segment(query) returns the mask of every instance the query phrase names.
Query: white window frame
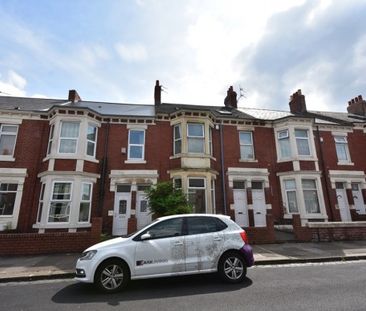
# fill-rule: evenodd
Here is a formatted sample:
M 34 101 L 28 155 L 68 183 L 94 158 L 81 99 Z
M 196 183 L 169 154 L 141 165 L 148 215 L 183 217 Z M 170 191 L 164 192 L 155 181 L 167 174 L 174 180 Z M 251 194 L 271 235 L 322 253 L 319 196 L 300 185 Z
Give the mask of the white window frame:
M 289 129 L 280 129 L 282 130 L 277 131 L 277 138 L 279 151 L 278 153 L 280 157 L 278 158 L 283 159 L 287 159 L 292 157 L 291 142 L 290 140 Z M 285 141 L 285 139 L 288 143 L 289 149 L 289 155 L 282 155 L 281 142 L 279 141 Z M 286 135 L 284 136 L 279 135 L 282 133 L 286 133 Z
M 311 156 L 312 152 L 311 153 L 311 148 L 309 142 L 309 131 L 308 129 L 300 128 L 296 128 L 295 127 L 294 132 L 296 147 L 296 151 L 298 156 L 303 157 L 307 157 Z M 299 146 L 298 142 L 301 141 L 306 141 L 307 143 L 307 147 L 309 151 L 309 153 L 307 154 L 300 154 L 299 150 Z M 306 137 L 298 136 L 296 136 L 296 131 L 302 131 L 306 132 Z
M 0 131 L 0 140 L 2 136 L 14 136 L 14 141 L 12 149 L 12 152 L 9 154 L 1 154 L 0 156 L 0 160 L 14 160 L 14 155 L 17 139 L 19 128 L 18 124 L 2 123 L 1 122 Z M 14 132 L 9 132 L 3 131 L 4 126 L 5 127 L 8 126 L 16 128 L 16 131 Z
M 212 129 L 209 125 L 209 141 L 208 139 L 209 147 L 209 155 L 212 156 L 213 156 L 213 149 L 212 134 Z
M 334 139 L 335 147 L 338 163 L 338 165 L 346 164 L 350 165 L 352 164 L 348 145 L 348 141 L 347 136 L 343 135 L 334 135 Z M 346 155 L 346 159 L 340 159 L 337 147 L 337 145 L 343 147 Z
M 10 189 L 5 190 L 1 190 L 1 187 L 0 189 L 0 193 L 6 193 L 4 194 L 10 193 L 8 194 L 12 193 L 15 194 L 13 205 L 13 207 L 12 214 L 3 214 L 3 208 L 0 205 L 0 211 L 2 211 L 0 214 L 0 218 L 4 218 L 13 217 L 15 210 L 15 206 L 17 195 L 18 187 L 18 183 L 14 182 L 0 182 L 0 188 L 3 184 L 7 185 L 12 184 L 16 184 L 17 186 L 17 190 L 8 190 Z
M 187 122 L 187 152 L 191 154 L 205 154 L 205 125 L 204 123 L 196 122 Z M 202 144 L 202 152 L 196 152 L 190 151 L 190 140 L 200 140 L 200 141 Z M 202 130 L 202 136 L 197 136 L 189 135 L 189 126 L 191 125 L 197 125 L 201 126 Z
M 85 153 L 87 157 L 90 157 L 95 158 L 96 154 L 96 146 L 97 142 L 98 128 L 95 124 L 89 123 L 87 124 L 86 133 L 86 148 Z M 88 139 L 88 131 L 90 127 L 93 127 L 95 130 L 95 140 Z M 93 144 L 93 154 L 91 155 L 88 154 L 88 146 L 89 144 Z
M 58 152 L 59 154 L 64 155 L 73 155 L 78 153 L 78 145 L 79 143 L 81 122 L 70 120 L 62 120 L 60 123 L 59 133 Z M 64 136 L 66 137 L 61 136 L 62 134 L 62 130 L 63 124 L 67 124 L 65 123 L 71 123 L 78 124 L 78 136 L 76 137 L 70 137 Z M 62 152 L 60 151 L 61 147 L 61 142 L 64 140 L 76 141 L 75 148 L 74 152 Z
M 54 142 L 55 128 L 55 124 L 51 124 L 50 126 L 50 130 L 48 143 L 47 150 L 47 155 L 50 155 L 52 152 L 52 147 Z
M 72 206 L 73 194 L 73 190 L 74 182 L 69 180 L 70 181 L 64 180 L 54 180 L 52 183 L 52 189 L 48 206 L 47 220 L 47 224 L 68 224 L 70 221 Z M 50 218 L 51 206 L 53 202 L 68 202 L 68 211 L 67 218 L 68 216 L 68 221 L 60 222 L 51 221 L 49 220 Z M 66 184 L 70 184 L 70 197 L 67 201 L 67 199 L 53 199 L 54 191 L 56 182 L 57 183 Z
M 206 177 L 188 177 L 187 180 L 187 199 L 189 199 L 189 195 L 193 193 L 189 190 L 204 190 L 205 202 L 205 207 L 204 205 L 205 213 L 207 213 L 207 184 Z M 204 187 L 190 187 L 190 180 L 203 180 L 204 184 Z
M 173 153 L 174 155 L 181 154 L 182 152 L 182 146 L 183 148 L 182 139 L 182 125 L 180 123 L 173 126 Z M 176 148 L 176 144 L 179 143 L 180 145 L 180 152 L 177 152 Z M 180 137 L 177 138 L 176 135 L 176 128 L 177 128 L 180 134 Z
M 41 183 L 41 187 L 39 199 L 38 209 L 37 214 L 37 218 L 36 222 L 39 223 L 41 222 L 42 214 L 45 204 L 44 200 L 44 196 L 46 184 L 45 183 Z
M 78 223 L 90 223 L 91 208 L 92 204 L 92 199 L 93 183 L 89 182 L 81 182 L 81 194 L 79 206 L 78 221 Z M 80 220 L 80 216 L 81 206 L 83 203 L 87 203 L 89 204 L 88 213 L 88 218 L 86 221 L 82 221 Z M 83 197 L 84 184 L 85 185 L 89 185 L 90 187 L 90 191 L 89 198 L 88 200 L 84 200 Z
M 255 159 L 254 145 L 253 138 L 253 132 L 251 131 L 239 131 L 239 138 L 240 156 L 240 160 L 247 161 L 254 161 Z M 242 153 L 242 147 L 250 147 L 252 157 L 244 157 L 244 155 Z M 249 134 L 251 142 L 250 144 L 244 143 L 242 143 L 241 136 L 243 134 Z
M 285 204 L 287 214 L 298 214 L 299 212 L 299 205 L 297 192 L 296 185 L 296 181 L 293 177 L 292 179 L 285 179 L 283 182 L 284 191 L 286 195 L 285 194 L 286 206 Z M 296 211 L 290 211 L 290 206 L 288 198 L 288 193 L 290 192 L 294 192 L 295 194 Z M 288 181 L 293 181 L 296 187 L 288 189 L 286 187 L 286 182 L 290 182 Z
M 128 134 L 128 160 L 137 161 L 144 161 L 145 157 L 145 129 L 130 128 Z M 134 144 L 130 143 L 130 139 L 131 133 L 132 131 L 137 132 L 142 132 L 143 134 L 143 143 L 141 144 Z M 131 155 L 131 147 L 141 147 L 142 149 L 142 157 L 140 158 L 132 158 Z
M 301 185 L 304 201 L 304 205 L 306 213 L 307 214 L 319 214 L 321 213 L 319 199 L 318 188 L 317 181 L 316 179 L 303 177 L 301 180 Z M 310 212 L 308 212 L 306 204 L 305 195 L 305 191 L 315 191 L 316 193 L 317 204 L 318 206 L 319 212 L 314 213 Z M 315 186 L 315 188 L 304 188 L 304 184 L 302 183 L 306 180 L 310 180 L 314 182 Z

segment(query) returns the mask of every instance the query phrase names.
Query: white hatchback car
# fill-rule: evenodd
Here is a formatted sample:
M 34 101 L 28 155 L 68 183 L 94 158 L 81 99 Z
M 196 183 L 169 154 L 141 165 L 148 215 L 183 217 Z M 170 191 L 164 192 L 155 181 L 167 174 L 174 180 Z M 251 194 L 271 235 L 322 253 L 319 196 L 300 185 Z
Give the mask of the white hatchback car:
M 218 272 L 222 279 L 231 283 L 241 282 L 246 277 L 246 268 L 252 266 L 254 262 L 252 249 L 248 243 L 246 232 L 227 216 L 204 214 L 184 214 L 164 217 L 160 218 L 128 238 L 115 238 L 92 246 L 83 252 L 76 265 L 76 280 L 89 283 L 93 283 L 104 292 L 115 292 L 125 287 L 130 279 L 141 279 L 213 272 Z

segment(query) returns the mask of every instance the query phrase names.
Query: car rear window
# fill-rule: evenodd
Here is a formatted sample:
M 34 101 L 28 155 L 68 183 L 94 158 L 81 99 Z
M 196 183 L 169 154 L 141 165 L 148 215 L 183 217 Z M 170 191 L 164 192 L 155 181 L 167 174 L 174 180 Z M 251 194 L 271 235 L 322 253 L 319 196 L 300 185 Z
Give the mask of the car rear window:
M 214 232 L 221 231 L 228 227 L 225 223 L 218 219 L 214 217 L 187 217 L 187 231 L 188 235 L 199 234 Z

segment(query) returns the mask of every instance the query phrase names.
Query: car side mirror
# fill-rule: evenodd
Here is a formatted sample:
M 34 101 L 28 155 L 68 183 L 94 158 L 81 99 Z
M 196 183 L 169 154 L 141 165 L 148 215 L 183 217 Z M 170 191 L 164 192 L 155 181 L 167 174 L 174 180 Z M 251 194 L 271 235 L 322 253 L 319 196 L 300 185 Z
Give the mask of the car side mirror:
M 144 233 L 146 234 L 141 235 L 140 239 L 143 241 L 143 240 L 147 240 L 151 238 L 151 235 L 148 233 Z

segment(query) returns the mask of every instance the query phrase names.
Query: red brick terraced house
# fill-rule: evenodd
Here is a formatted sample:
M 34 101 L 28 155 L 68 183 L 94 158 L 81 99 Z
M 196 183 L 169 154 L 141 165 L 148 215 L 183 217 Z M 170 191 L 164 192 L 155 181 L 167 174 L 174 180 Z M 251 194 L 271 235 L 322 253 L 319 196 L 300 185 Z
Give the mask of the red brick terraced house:
M 43 99 L 0 96 L 0 254 L 12 254 L 69 251 L 79 251 L 98 240 L 101 232 L 113 235 L 126 235 L 150 223 L 152 219 L 144 191 L 150 185 L 169 180 L 185 192 L 196 213 L 218 213 L 230 215 L 238 224 L 246 229 L 254 243 L 272 242 L 276 241 L 275 228 L 290 230 L 299 241 L 366 239 L 366 103 L 360 95 L 348 103 L 347 112 L 307 111 L 304 95 L 299 90 L 290 97 L 290 111 L 281 111 L 237 107 L 236 93 L 230 88 L 223 106 L 201 106 L 161 103 L 161 86 L 158 81 L 155 87 L 155 105 L 127 104 L 83 101 L 75 90 L 71 90 L 67 99 Z

